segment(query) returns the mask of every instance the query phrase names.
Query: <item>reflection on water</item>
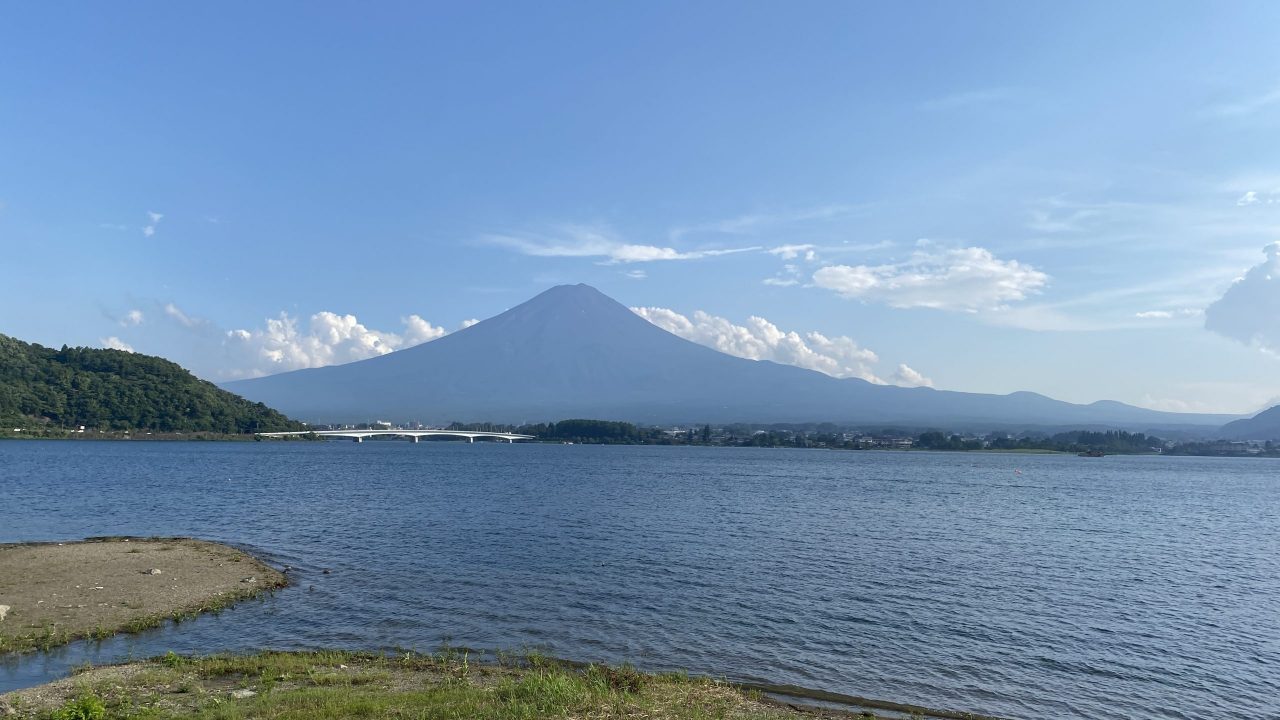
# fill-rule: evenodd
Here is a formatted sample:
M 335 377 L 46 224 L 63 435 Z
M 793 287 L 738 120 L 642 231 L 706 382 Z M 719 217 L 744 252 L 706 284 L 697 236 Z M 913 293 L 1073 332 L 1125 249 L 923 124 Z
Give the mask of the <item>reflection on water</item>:
M 1021 718 L 1254 718 L 1280 715 L 1280 465 L 1264 460 L 1122 457 L 1093 460 L 1056 456 L 380 442 L 239 444 L 0 442 L 1 542 L 65 539 L 107 534 L 190 535 L 241 544 L 276 564 L 294 566 L 295 586 L 220 614 L 134 636 L 0 661 L 0 691 L 65 674 L 69 665 L 175 652 L 321 647 L 434 649 L 445 643 L 477 648 L 538 649 L 578 660 L 630 661 L 649 669 L 673 668 Z

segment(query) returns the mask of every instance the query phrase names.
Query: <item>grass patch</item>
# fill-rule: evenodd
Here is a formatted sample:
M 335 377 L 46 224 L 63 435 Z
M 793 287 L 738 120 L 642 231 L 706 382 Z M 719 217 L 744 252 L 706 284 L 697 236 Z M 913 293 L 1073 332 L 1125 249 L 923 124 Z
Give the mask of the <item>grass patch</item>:
M 52 720 L 102 720 L 106 717 L 107 709 L 103 701 L 93 694 L 84 694 L 76 698 L 68 701 L 51 715 Z
M 544 718 L 665 718 L 669 720 L 782 720 L 806 715 L 765 703 L 730 684 L 673 675 L 648 675 L 632 668 L 595 665 L 577 668 L 536 656 L 496 665 L 470 664 L 467 653 L 381 655 L 368 653 L 329 651 L 187 658 L 170 653 L 140 665 L 97 669 L 85 675 L 74 696 L 62 699 L 63 704 L 21 716 L 49 720 L 123 720 L 127 718 L 229 720 L 256 718 L 323 720 L 346 718 L 533 720 Z

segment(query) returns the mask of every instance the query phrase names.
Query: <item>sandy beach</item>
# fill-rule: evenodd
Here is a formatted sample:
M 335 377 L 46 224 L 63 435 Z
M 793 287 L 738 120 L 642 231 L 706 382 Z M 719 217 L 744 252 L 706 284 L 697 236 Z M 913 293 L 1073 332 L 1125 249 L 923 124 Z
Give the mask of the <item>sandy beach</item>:
M 144 630 L 170 619 L 216 610 L 232 603 L 287 584 L 285 575 L 240 550 L 216 543 L 184 538 L 101 538 L 75 542 L 0 545 L 0 653 L 52 647 L 80 638 L 103 638 L 119 632 Z

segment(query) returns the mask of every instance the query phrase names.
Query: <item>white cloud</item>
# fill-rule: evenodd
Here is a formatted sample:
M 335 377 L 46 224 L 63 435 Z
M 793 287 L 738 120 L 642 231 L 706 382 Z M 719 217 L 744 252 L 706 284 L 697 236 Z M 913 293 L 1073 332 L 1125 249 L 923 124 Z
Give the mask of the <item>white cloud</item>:
M 203 324 L 200 319 L 190 317 L 174 304 L 171 302 L 165 305 L 163 309 L 166 315 L 173 319 L 183 326 L 190 328 Z
M 135 352 L 133 347 L 126 343 L 116 336 L 110 336 L 99 340 L 100 344 L 109 349 L 119 350 L 132 353 Z
M 312 315 L 306 328 L 302 328 L 297 319 L 283 312 L 276 318 L 267 319 L 265 327 L 252 330 L 238 329 L 225 332 L 225 346 L 236 366 L 225 374 L 234 377 L 252 377 L 299 369 L 351 362 L 389 353 L 438 338 L 446 334 L 444 329 L 432 325 L 416 314 L 401 319 L 404 329 L 400 334 L 368 328 L 353 315 L 342 315 L 325 311 Z
M 933 381 L 916 370 L 905 364 L 899 364 L 897 369 L 892 378 L 891 383 L 897 385 L 907 387 L 933 387 Z
M 1203 310 L 1195 308 L 1181 308 L 1172 310 L 1159 310 L 1143 311 L 1135 313 L 1135 317 L 1141 319 L 1160 320 L 1167 319 L 1196 317 L 1203 314 Z
M 659 327 L 680 337 L 734 356 L 755 360 L 767 360 L 818 371 L 839 378 L 855 377 L 883 384 L 871 368 L 879 359 L 873 351 L 860 347 L 850 338 L 842 336 L 831 338 L 817 332 L 800 333 L 783 331 L 764 318 L 751 316 L 745 325 L 738 325 L 724 318 L 697 311 L 690 318 L 667 308 L 635 307 L 632 311 Z
M 119 321 L 119 325 L 127 327 L 140 325 L 145 319 L 142 311 L 137 309 L 132 309 Z
M 1243 277 L 1236 280 L 1220 298 L 1205 310 L 1205 328 L 1218 334 L 1275 354 L 1280 354 L 1280 242 L 1274 242 L 1264 248 L 1266 260 L 1250 269 Z
M 1010 302 L 1022 300 L 1047 285 L 1048 276 L 1032 267 L 1013 260 L 1001 260 L 985 249 L 974 247 L 941 251 L 928 247 L 915 252 L 904 262 L 874 266 L 831 265 L 814 272 L 813 279 L 817 286 L 834 291 L 844 297 L 884 303 L 897 308 L 924 307 L 967 312 L 999 308 Z
M 479 323 L 481 320 L 472 318 L 473 319 L 467 319 L 463 321 L 460 326 L 460 329 L 465 329 Z
M 768 249 L 766 252 L 777 256 L 784 260 L 791 260 L 803 256 L 805 260 L 811 261 L 816 260 L 815 245 L 809 244 L 789 244 Z
M 633 269 L 635 270 L 630 270 L 623 273 L 624 276 L 633 279 L 643 279 L 647 278 L 647 274 L 645 270 L 641 269 Z
M 440 327 L 433 326 L 428 322 L 416 314 L 412 314 L 406 317 L 401 318 L 401 322 L 405 325 L 405 331 L 402 337 L 402 347 L 408 347 L 439 338 L 445 335 L 447 331 Z M 344 316 L 354 319 L 353 316 Z
M 1257 205 L 1264 205 L 1269 206 L 1280 205 L 1280 191 L 1261 192 L 1253 190 L 1248 190 L 1242 196 L 1238 198 L 1235 204 L 1239 207 L 1247 207 Z
M 780 287 L 790 287 L 800 284 L 799 280 L 792 278 L 784 278 L 770 277 L 772 278 L 767 278 L 762 281 L 765 285 Z
M 164 217 L 164 214 L 148 211 L 147 215 L 149 219 L 149 223 L 142 230 L 144 236 L 149 237 L 153 236 L 156 232 L 156 228 Z
M 553 237 L 526 235 L 489 235 L 482 239 L 487 242 L 512 248 L 526 255 L 544 257 L 574 257 L 601 258 L 604 264 L 635 263 L 661 261 L 691 260 L 757 250 L 758 247 L 723 249 L 710 249 L 683 251 L 670 247 L 628 243 L 616 237 L 609 230 L 569 224 Z

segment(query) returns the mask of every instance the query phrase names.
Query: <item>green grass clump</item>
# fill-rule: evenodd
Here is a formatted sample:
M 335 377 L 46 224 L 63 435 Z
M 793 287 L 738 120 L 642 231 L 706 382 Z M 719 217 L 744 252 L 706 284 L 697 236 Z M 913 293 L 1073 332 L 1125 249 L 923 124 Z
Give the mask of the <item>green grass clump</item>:
M 93 694 L 84 694 L 67 702 L 52 714 L 52 720 L 104 720 L 107 711 L 103 701 Z

